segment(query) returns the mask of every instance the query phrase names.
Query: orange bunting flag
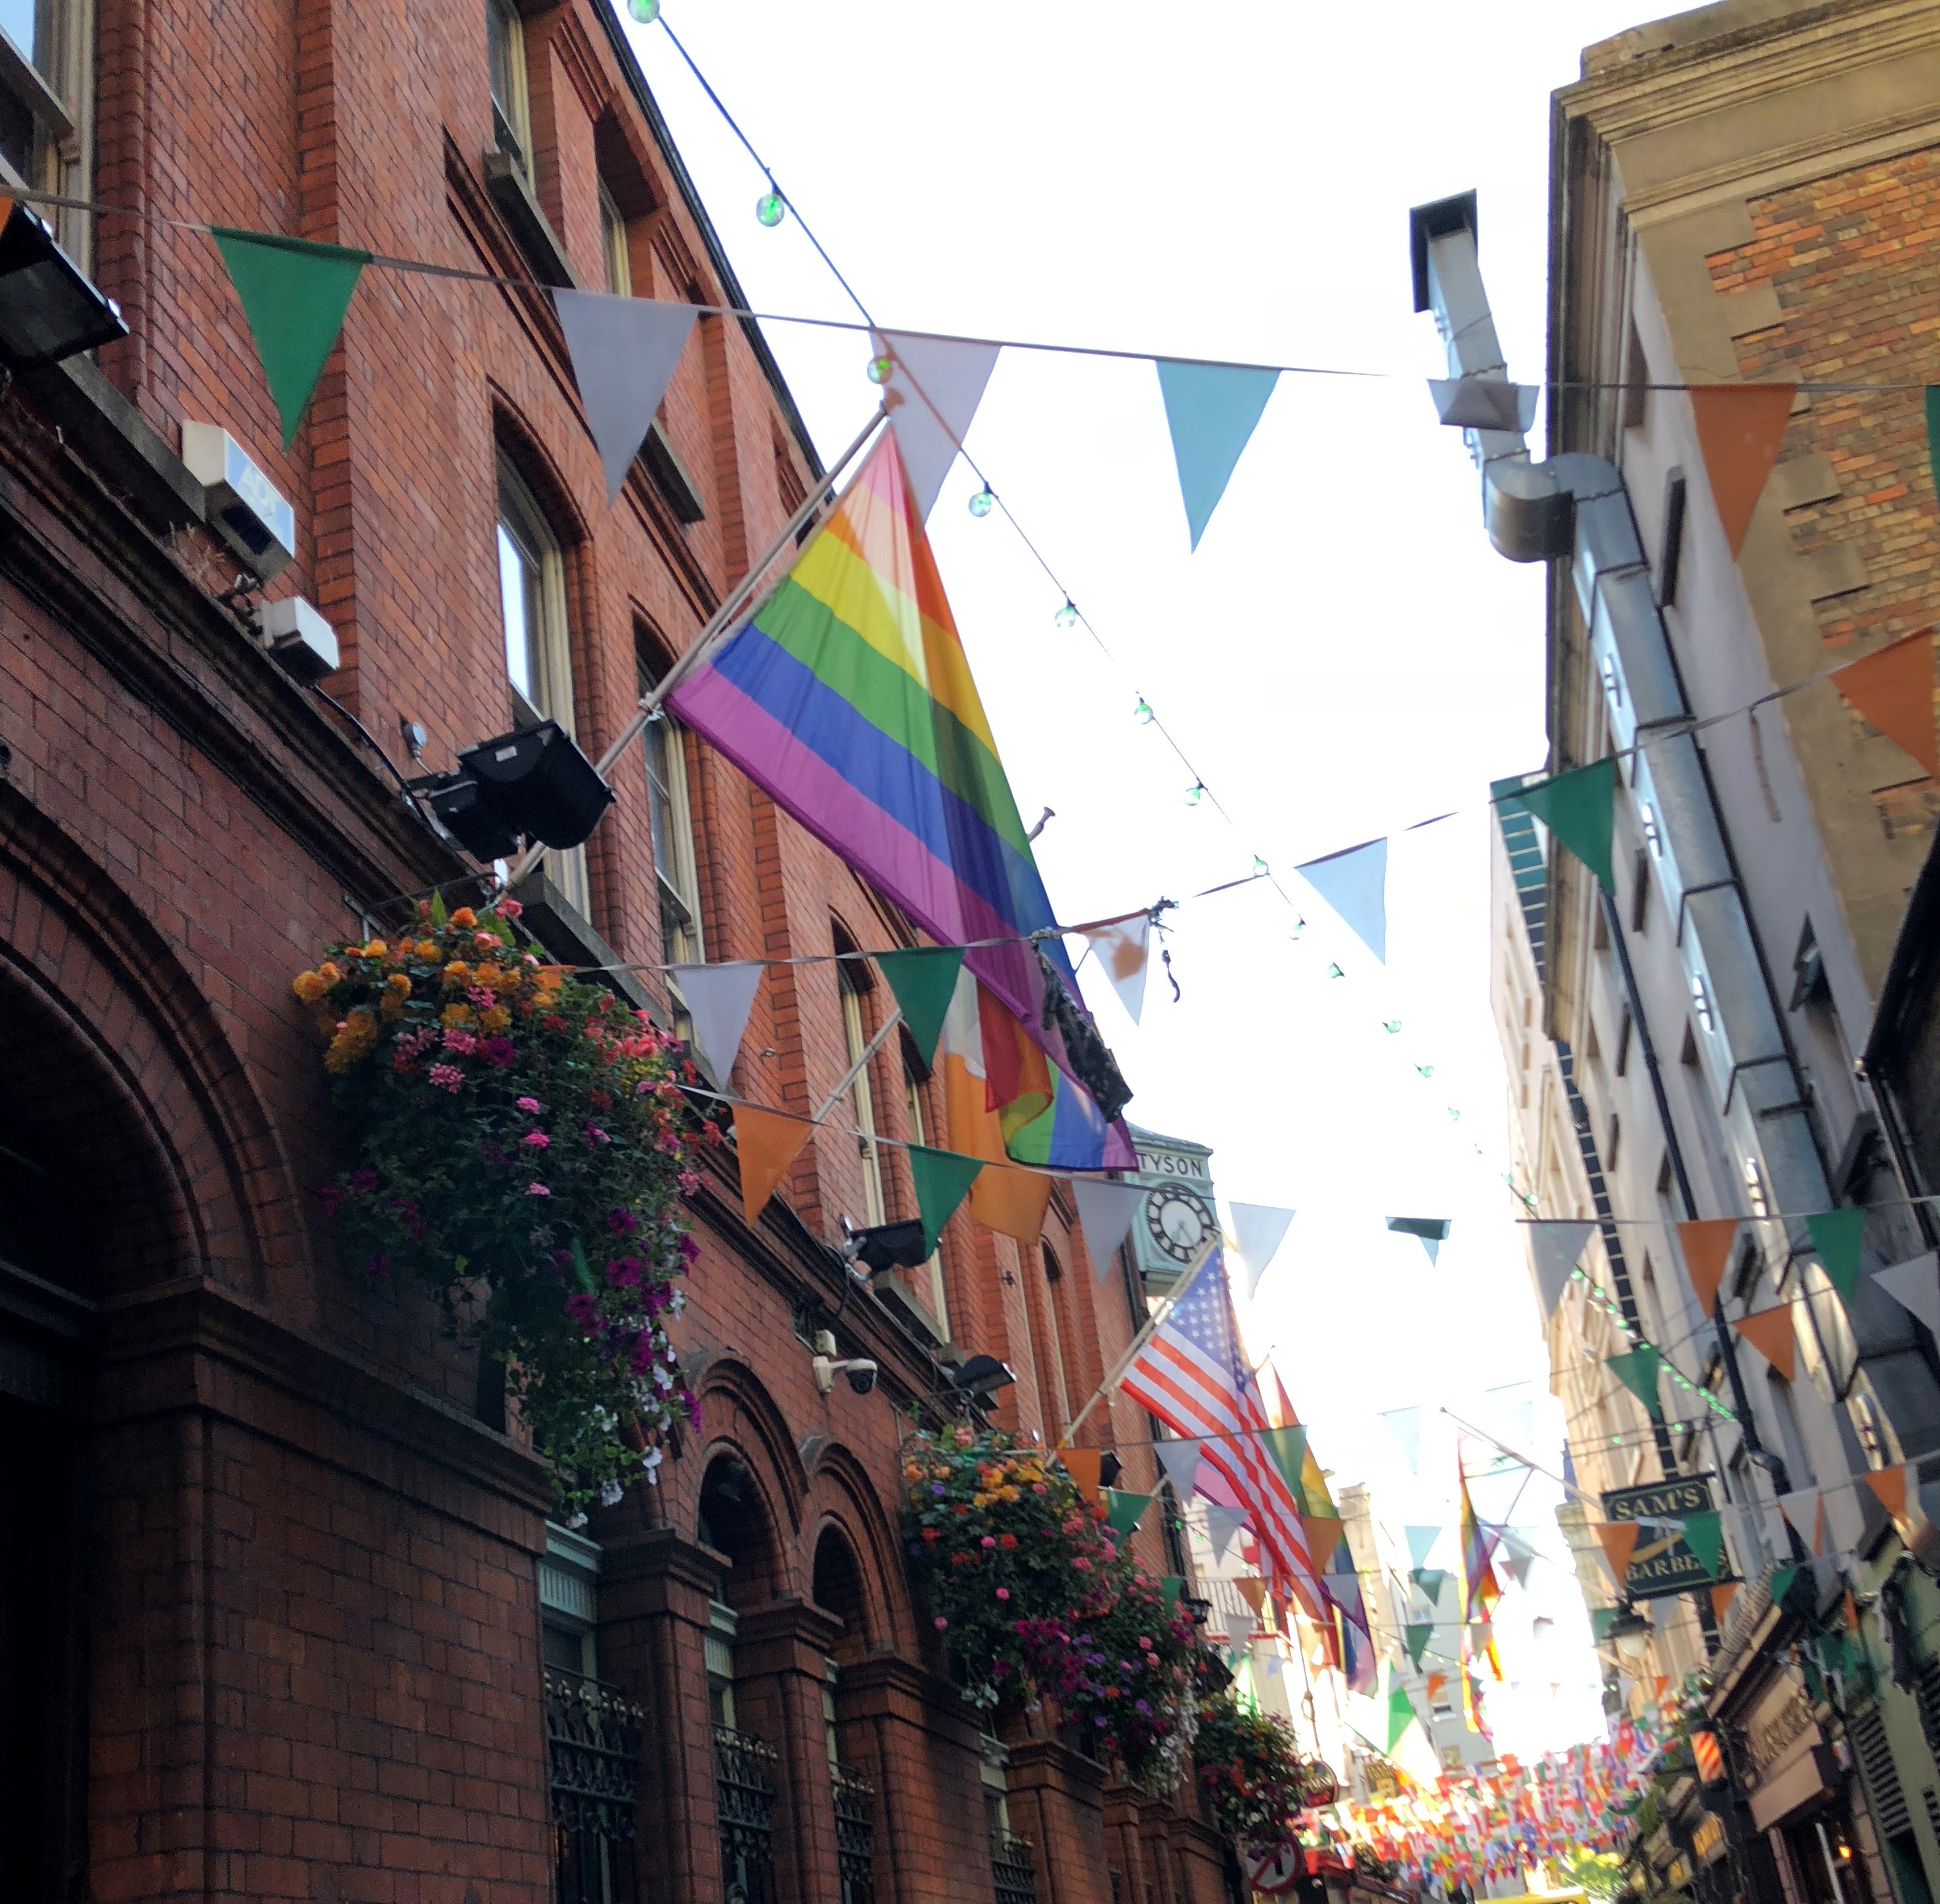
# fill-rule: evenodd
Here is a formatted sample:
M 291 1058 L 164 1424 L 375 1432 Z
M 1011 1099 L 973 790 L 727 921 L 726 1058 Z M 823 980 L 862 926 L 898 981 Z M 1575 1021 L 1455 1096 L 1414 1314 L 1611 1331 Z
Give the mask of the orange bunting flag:
M 1301 1516 L 1301 1523 L 1313 1570 L 1317 1573 L 1329 1571 L 1329 1564 L 1341 1539 L 1343 1524 L 1340 1519 L 1320 1516 Z
M 1257 1577 L 1241 1577 L 1233 1582 L 1236 1589 L 1256 1616 L 1262 1616 L 1268 1591 L 1265 1582 Z
M 1426 1685 L 1426 1696 L 1432 1701 L 1438 1692 L 1445 1688 L 1447 1683 L 1447 1675 L 1441 1674 L 1432 1674 L 1427 1676 Z
M 1884 1509 L 1897 1522 L 1905 1518 L 1907 1491 L 1906 1473 L 1904 1466 L 1896 1466 L 1865 1473 L 1861 1478 L 1877 1499 Z
M 1094 1497 L 1100 1487 L 1103 1451 L 1097 1448 L 1070 1448 L 1060 1450 L 1060 1457 L 1081 1496 L 1088 1500 Z
M 1713 1586 L 1710 1591 L 1710 1598 L 1714 1618 L 1720 1621 L 1723 1619 L 1738 1590 L 1740 1583 L 1734 1581 Z
M 1710 1317 L 1724 1277 L 1739 1226 L 1737 1218 L 1680 1221 L 1676 1225 L 1688 1275 L 1704 1314 Z
M 764 1206 L 808 1141 L 815 1127 L 804 1118 L 742 1104 L 735 1107 L 734 1133 L 740 1164 L 744 1215 L 750 1228 L 757 1224 Z
M 1762 1311 L 1735 1320 L 1732 1326 L 1752 1345 L 1783 1379 L 1790 1383 L 1795 1376 L 1795 1337 L 1790 1304 Z
M 1716 385 L 1691 389 L 1689 394 L 1698 436 L 1718 515 L 1734 560 L 1741 550 L 1754 511 L 1780 451 L 1797 392 L 1795 384 L 1766 383 Z
M 1834 670 L 1829 677 L 1848 703 L 1869 723 L 1920 763 L 1929 777 L 1940 777 L 1940 737 L 1936 736 L 1934 706 L 1934 636 L 1929 629 L 1898 640 L 1872 654 Z
M 967 1204 L 973 1221 L 1025 1244 L 1036 1243 L 1042 1235 L 1054 1179 L 1049 1174 L 988 1162 L 972 1183 Z
M 1640 1530 L 1635 1521 L 1595 1524 L 1594 1529 L 1610 1565 L 1617 1587 L 1621 1590 L 1626 1579 L 1628 1566 L 1638 1542 Z

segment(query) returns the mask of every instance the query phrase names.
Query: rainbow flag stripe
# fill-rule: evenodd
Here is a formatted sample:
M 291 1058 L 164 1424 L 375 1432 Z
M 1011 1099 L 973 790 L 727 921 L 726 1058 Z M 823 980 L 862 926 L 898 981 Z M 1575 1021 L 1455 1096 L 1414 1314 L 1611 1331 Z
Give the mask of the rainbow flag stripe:
M 1029 935 L 1055 920 L 977 691 L 891 432 L 887 429 L 783 581 L 739 630 L 670 697 L 670 707 L 941 944 L 999 941 L 968 952 L 965 965 L 1051 1061 L 1008 1139 L 1017 1159 L 1063 1168 L 1133 1167 L 1136 1154 L 1122 1124 L 1109 1125 L 1065 1064 L 1056 1031 L 1040 1031 L 1044 981 Z M 1060 941 L 1042 941 L 1063 983 L 1076 996 L 1075 980 Z

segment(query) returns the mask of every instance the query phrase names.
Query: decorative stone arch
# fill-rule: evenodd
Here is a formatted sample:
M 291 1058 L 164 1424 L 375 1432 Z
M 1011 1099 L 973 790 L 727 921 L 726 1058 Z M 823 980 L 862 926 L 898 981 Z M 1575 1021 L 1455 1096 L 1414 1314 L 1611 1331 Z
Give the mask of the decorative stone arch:
M 862 1647 L 874 1651 L 914 1649 L 916 1631 L 907 1588 L 901 1543 L 893 1519 L 885 1512 L 867 1470 L 849 1449 L 837 1444 L 825 1448 L 817 1458 L 810 1483 L 810 1503 L 816 1510 L 808 1555 L 812 1596 L 825 1610 L 843 1619 L 846 1625 L 859 1615 Z M 841 1542 L 856 1574 L 860 1600 L 855 1606 L 837 1605 L 822 1598 L 823 1543 L 832 1538 Z
M 734 1563 L 737 1608 L 806 1591 L 798 1553 L 808 1480 L 783 1417 L 752 1370 L 738 1361 L 724 1359 L 709 1365 L 700 1386 L 704 1446 L 696 1503 L 697 1524 L 704 1518 L 715 1538 L 709 1542 Z

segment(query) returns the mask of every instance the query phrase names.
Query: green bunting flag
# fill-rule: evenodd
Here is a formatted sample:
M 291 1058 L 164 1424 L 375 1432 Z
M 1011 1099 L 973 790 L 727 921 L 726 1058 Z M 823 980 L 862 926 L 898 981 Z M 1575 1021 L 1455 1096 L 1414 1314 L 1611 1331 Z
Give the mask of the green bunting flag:
M 1654 1421 L 1663 1419 L 1658 1393 L 1659 1374 L 1664 1363 L 1661 1353 L 1652 1344 L 1646 1342 L 1621 1355 L 1606 1358 L 1604 1364 L 1644 1405 Z
M 1176 1606 L 1180 1600 L 1185 1582 L 1182 1576 L 1167 1575 L 1161 1576 L 1161 1583 L 1162 1592 L 1166 1604 L 1170 1606 Z
M 1614 1606 L 1588 1609 L 1590 1624 L 1594 1643 L 1601 1644 L 1606 1641 L 1620 1610 Z
M 1770 1584 L 1771 1603 L 1775 1606 L 1782 1603 L 1797 1579 L 1801 1569 L 1795 1565 L 1777 1569 L 1772 1575 Z
M 1940 386 L 1927 386 L 1925 392 L 1925 407 L 1930 464 L 1933 471 L 1937 490 L 1940 490 Z
M 1411 1571 L 1409 1578 L 1426 1596 L 1431 1603 L 1438 1601 L 1444 1585 L 1450 1576 L 1447 1570 L 1419 1568 Z
M 1296 1425 L 1262 1431 L 1259 1438 L 1277 1463 L 1302 1514 L 1313 1511 L 1302 1488 L 1302 1475 L 1307 1448 L 1307 1430 L 1304 1426 Z
M 1109 1524 L 1115 1533 L 1127 1536 L 1135 1530 L 1154 1496 L 1109 1488 L 1104 1490 L 1107 1500 Z
M 1716 1579 L 1723 1551 L 1722 1515 L 1716 1509 L 1685 1514 L 1682 1537 L 1687 1547 L 1713 1579 Z
M 1385 1751 L 1392 1753 L 1410 1725 L 1416 1722 L 1417 1714 L 1406 1688 L 1398 1685 L 1391 1689 L 1389 1700 Z
M 983 1160 L 919 1145 L 911 1145 L 907 1152 L 927 1250 L 935 1252 L 942 1229 L 964 1200 L 983 1167 Z
M 1405 1628 L 1405 1643 L 1412 1664 L 1418 1669 L 1426 1648 L 1435 1630 L 1433 1623 L 1409 1623 Z
M 878 953 L 874 956 L 895 997 L 901 1016 L 925 1066 L 930 1065 L 954 993 L 965 952 L 961 947 L 909 948 Z
M 325 362 L 339 336 L 349 301 L 371 253 L 359 249 L 215 226 L 211 230 L 244 311 L 281 423 L 285 448 L 293 440 Z
M 1496 796 L 1501 810 L 1524 810 L 1545 823 L 1558 842 L 1574 853 L 1595 875 L 1605 892 L 1614 893 L 1612 845 L 1617 762 L 1612 756 Z
M 1842 1298 L 1850 1303 L 1857 1285 L 1865 1216 L 1864 1210 L 1849 1209 L 1810 1215 L 1806 1219 L 1811 1240 L 1827 1276 Z

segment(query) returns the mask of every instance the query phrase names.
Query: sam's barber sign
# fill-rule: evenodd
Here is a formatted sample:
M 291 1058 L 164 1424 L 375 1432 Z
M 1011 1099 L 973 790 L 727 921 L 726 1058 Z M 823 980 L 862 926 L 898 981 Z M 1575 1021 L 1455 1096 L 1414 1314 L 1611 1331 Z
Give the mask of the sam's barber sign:
M 1634 1521 L 1643 1524 L 1626 1574 L 1624 1593 L 1630 1600 L 1647 1599 L 1709 1587 L 1733 1577 L 1727 1572 L 1711 1575 L 1685 1542 L 1679 1528 L 1659 1522 L 1676 1522 L 1688 1515 L 1711 1511 L 1713 1501 L 1707 1475 L 1698 1475 L 1612 1491 L 1602 1495 L 1605 1520 L 1612 1522 Z

